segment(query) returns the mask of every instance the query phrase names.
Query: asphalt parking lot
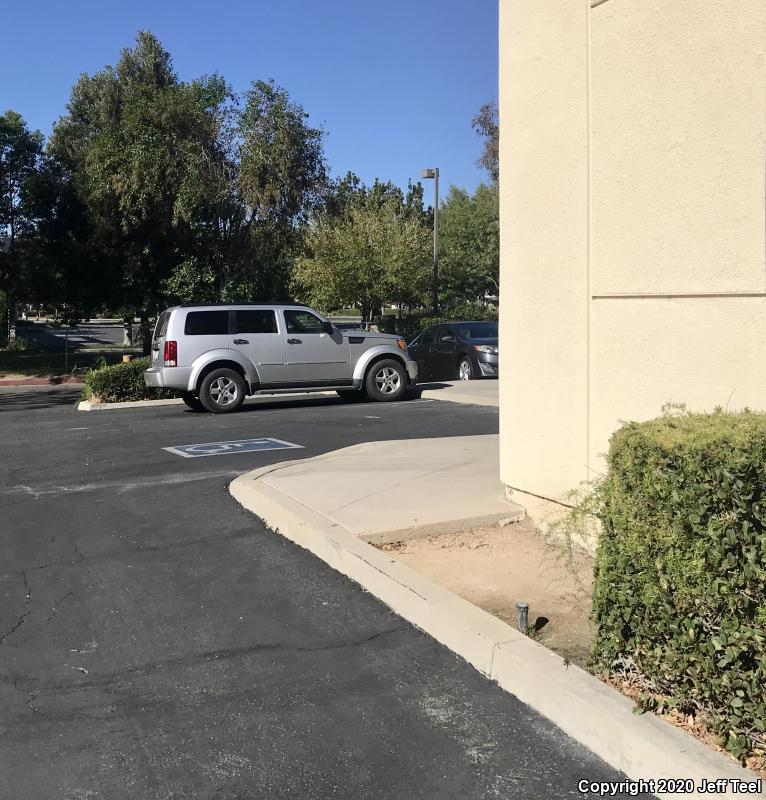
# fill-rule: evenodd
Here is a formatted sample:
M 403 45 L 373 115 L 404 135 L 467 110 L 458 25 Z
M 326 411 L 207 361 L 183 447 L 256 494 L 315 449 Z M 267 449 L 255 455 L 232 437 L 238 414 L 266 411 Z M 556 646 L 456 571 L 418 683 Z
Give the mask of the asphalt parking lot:
M 81 413 L 70 404 L 79 392 L 63 387 L 44 391 L 0 391 L 0 708 L 0 799 L 33 800 L 52 798 L 578 798 L 577 781 L 616 779 L 615 773 L 547 722 L 320 561 L 270 531 L 233 501 L 226 488 L 233 475 L 266 464 L 314 455 L 369 440 L 495 433 L 498 409 L 422 400 L 393 404 L 346 405 L 332 397 L 270 401 L 230 416 L 197 415 L 177 406 Z M 298 447 L 219 450 L 202 444 L 272 438 Z

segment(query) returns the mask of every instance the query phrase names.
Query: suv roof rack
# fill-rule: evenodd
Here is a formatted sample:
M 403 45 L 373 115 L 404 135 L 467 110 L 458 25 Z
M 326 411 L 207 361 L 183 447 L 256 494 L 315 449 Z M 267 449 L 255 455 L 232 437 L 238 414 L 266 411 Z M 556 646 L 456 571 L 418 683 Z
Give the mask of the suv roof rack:
M 307 303 L 302 303 L 290 300 L 266 300 L 262 301 L 234 301 L 212 302 L 182 303 L 176 307 L 184 308 L 206 306 L 204 307 L 215 306 L 221 307 L 238 306 L 288 306 L 309 307 Z

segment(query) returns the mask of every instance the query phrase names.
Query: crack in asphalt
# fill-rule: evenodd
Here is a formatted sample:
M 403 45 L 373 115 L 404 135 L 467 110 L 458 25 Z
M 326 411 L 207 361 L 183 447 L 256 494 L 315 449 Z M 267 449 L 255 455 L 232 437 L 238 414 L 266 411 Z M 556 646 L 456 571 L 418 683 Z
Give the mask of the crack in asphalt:
M 75 684 L 67 683 L 59 683 L 40 686 L 37 690 L 58 691 L 65 693 L 108 686 L 134 676 L 149 676 L 166 669 L 192 667 L 216 661 L 244 657 L 254 653 L 280 651 L 291 652 L 304 652 L 308 653 L 330 651 L 365 645 L 390 635 L 410 630 L 409 625 L 400 625 L 383 630 L 371 635 L 347 641 L 314 646 L 288 645 L 280 643 L 261 643 L 235 648 L 219 649 L 161 661 L 138 665 L 114 672 L 100 675 L 94 675 L 88 680 L 84 680 Z M 8 681 L 8 676 L 0 676 L 0 680 Z M 14 677 L 12 680 L 15 687 L 18 679 Z
M 34 713 L 39 713 L 39 708 L 33 704 L 38 695 L 30 691 L 19 687 L 17 678 L 13 678 L 12 683 L 14 689 L 20 693 L 25 695 L 29 698 L 26 703 L 27 707 Z
M 15 624 L 8 630 L 0 636 L 0 646 L 14 633 L 22 626 L 24 622 L 31 612 L 31 593 L 26 570 L 18 573 L 20 574 L 23 580 L 25 593 L 26 594 L 25 603 L 26 611 L 20 616 Z
M 112 481 L 101 481 L 68 486 L 62 485 L 54 485 L 47 488 L 42 487 L 36 488 L 26 484 L 19 484 L 3 489 L 0 493 L 7 495 L 19 495 L 36 500 L 45 497 L 85 493 L 103 490 L 113 490 L 120 494 L 159 485 L 171 485 L 236 476 L 243 474 L 248 470 L 231 469 L 206 472 L 173 473 L 132 481 L 124 478 Z
M 65 600 L 75 594 L 71 590 L 68 592 L 58 600 L 51 604 L 52 614 L 46 618 L 46 621 L 50 621 L 56 616 L 58 611 L 57 606 L 61 604 Z
M 209 537 L 157 545 L 143 545 L 137 544 L 132 548 L 125 548 L 96 555 L 87 556 L 83 553 L 75 542 L 71 543 L 77 557 L 73 559 L 47 563 L 27 567 L 25 571 L 29 573 L 41 570 L 78 565 L 83 562 L 96 563 L 113 558 L 118 558 L 122 556 L 155 552 L 170 551 L 176 549 L 183 549 L 197 545 L 213 545 L 223 542 L 249 538 L 254 535 L 252 529 L 220 536 Z M 0 573 L 0 578 L 9 576 L 16 573 Z

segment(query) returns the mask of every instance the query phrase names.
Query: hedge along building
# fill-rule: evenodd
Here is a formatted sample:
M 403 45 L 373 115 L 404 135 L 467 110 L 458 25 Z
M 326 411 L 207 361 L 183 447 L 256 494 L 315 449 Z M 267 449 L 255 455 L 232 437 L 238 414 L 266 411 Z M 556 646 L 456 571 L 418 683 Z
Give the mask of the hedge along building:
M 711 410 L 716 406 L 766 408 L 766 91 L 766 2 L 762 0 L 520 0 L 500 0 L 500 70 L 501 368 L 500 387 L 501 478 L 520 500 L 535 503 L 527 493 L 555 500 L 602 472 L 609 436 L 623 420 L 657 417 L 666 401 L 683 402 L 692 410 Z

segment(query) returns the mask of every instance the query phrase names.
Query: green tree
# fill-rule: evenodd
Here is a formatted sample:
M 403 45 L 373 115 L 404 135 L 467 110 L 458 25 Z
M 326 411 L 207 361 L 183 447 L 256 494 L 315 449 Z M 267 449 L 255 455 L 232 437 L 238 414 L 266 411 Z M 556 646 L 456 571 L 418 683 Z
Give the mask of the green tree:
M 49 150 L 71 177 L 75 192 L 87 210 L 91 227 L 90 249 L 101 269 L 108 273 L 111 296 L 105 299 L 114 307 L 123 307 L 129 316 L 156 305 L 161 295 L 161 282 L 194 246 L 193 223 L 198 207 L 205 202 L 209 164 L 217 158 L 217 110 L 226 91 L 219 78 L 190 84 L 178 81 L 169 55 L 149 32 L 139 32 L 134 49 L 124 49 L 115 68 L 108 67 L 93 76 L 83 75 L 73 88 L 67 114 L 55 124 Z
M 480 184 L 472 196 L 463 189 L 452 186 L 440 210 L 441 251 L 440 256 L 440 295 L 445 306 L 458 305 L 467 301 L 481 301 L 486 293 L 494 295 L 498 294 L 499 258 L 499 217 L 497 185 Z
M 237 98 L 229 95 L 216 106 L 217 134 L 215 157 L 208 160 L 202 180 L 204 190 L 192 216 L 197 244 L 194 253 L 176 265 L 161 286 L 168 297 L 175 300 L 223 300 L 276 299 L 285 297 L 294 260 L 308 217 L 319 202 L 326 182 L 321 130 L 309 126 L 304 108 L 290 100 L 287 92 L 272 82 L 256 81 L 242 99 L 244 106 L 240 109 Z
M 28 201 L 29 188 L 39 168 L 43 145 L 43 137 L 39 131 L 30 131 L 21 115 L 8 109 L 0 118 L 0 289 L 5 301 L 2 315 L 6 324 L 4 331 L 11 343 L 15 337 L 15 310 L 23 260 L 23 237 L 33 230 L 34 222 L 31 216 Z
M 321 308 L 330 310 L 346 306 L 357 306 L 366 322 L 386 303 L 398 304 L 400 308 L 422 304 L 428 285 L 431 240 L 429 231 L 417 213 L 417 201 L 408 206 L 400 190 L 378 181 L 370 190 L 352 180 L 345 180 L 340 188 L 345 203 L 332 205 L 333 213 L 323 213 L 312 222 L 306 234 L 304 255 L 298 259 L 293 284 L 297 293 Z M 356 190 L 350 193 L 346 190 L 351 185 L 356 185 Z
M 109 294 L 108 273 L 98 268 L 91 247 L 91 228 L 87 210 L 78 198 L 70 176 L 62 169 L 61 164 L 51 157 L 43 157 L 40 168 L 27 185 L 26 202 L 29 215 L 34 221 L 34 235 L 25 238 L 25 253 L 20 292 L 26 300 L 81 310 L 80 315 L 89 315 L 102 304 L 103 298 Z
M 477 133 L 484 138 L 483 151 L 477 163 L 488 172 L 493 183 L 497 184 L 499 177 L 499 125 L 498 110 L 495 102 L 491 101 L 482 105 L 478 113 L 472 120 L 472 126 Z

